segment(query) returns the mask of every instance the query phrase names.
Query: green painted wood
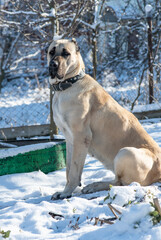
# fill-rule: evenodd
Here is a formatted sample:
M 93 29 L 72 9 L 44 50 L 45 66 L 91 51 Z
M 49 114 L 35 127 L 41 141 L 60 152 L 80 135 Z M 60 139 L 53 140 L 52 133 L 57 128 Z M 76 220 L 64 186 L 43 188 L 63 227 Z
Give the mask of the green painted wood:
M 66 144 L 64 141 L 63 143 L 59 143 L 49 148 L 45 148 L 40 150 L 31 151 L 23 154 L 19 154 L 15 156 L 11 157 L 1 158 L 0 161 L 0 176 L 8 174 L 19 173 L 30 172 L 40 170 L 45 173 L 47 173 L 61 169 L 65 167 L 66 151 Z

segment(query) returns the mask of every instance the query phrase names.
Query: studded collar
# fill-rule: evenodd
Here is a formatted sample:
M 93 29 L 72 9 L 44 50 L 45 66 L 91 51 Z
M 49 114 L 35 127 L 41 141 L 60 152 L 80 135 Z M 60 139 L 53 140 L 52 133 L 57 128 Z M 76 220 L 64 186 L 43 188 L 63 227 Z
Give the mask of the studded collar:
M 63 91 L 69 88 L 70 87 L 76 82 L 81 79 L 85 76 L 85 73 L 83 69 L 79 74 L 71 78 L 65 80 L 65 81 L 57 83 L 58 84 L 53 84 L 52 86 L 54 91 Z

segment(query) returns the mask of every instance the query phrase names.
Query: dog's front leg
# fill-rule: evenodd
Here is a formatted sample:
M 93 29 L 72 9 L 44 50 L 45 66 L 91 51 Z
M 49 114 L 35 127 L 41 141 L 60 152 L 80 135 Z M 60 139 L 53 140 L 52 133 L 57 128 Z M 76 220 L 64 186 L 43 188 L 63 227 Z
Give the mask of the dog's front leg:
M 71 163 L 72 157 L 73 147 L 71 143 L 67 140 L 66 141 L 66 179 L 68 183 L 69 174 Z
M 80 184 L 80 181 L 82 173 L 85 160 L 86 156 L 88 152 L 88 148 L 90 141 L 90 137 L 87 137 L 87 135 L 77 134 L 74 136 L 72 148 L 72 154 L 71 159 L 70 161 L 67 157 L 67 161 L 69 161 L 67 164 L 67 182 L 65 188 L 63 192 L 57 192 L 52 196 L 52 200 L 61 199 L 70 197 L 75 188 Z
M 69 179 L 69 174 L 71 163 L 73 151 L 73 145 L 69 142 L 71 141 L 66 140 L 66 179 L 68 183 Z M 79 186 L 81 185 L 81 179 L 80 177 Z

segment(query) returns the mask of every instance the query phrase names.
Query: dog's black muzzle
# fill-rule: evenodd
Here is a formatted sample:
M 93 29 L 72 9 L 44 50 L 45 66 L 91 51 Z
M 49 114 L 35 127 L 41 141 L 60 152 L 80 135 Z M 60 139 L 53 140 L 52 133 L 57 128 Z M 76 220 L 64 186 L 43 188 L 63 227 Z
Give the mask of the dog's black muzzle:
M 55 78 L 56 74 L 57 74 L 58 68 L 59 65 L 57 61 L 53 59 L 52 58 L 49 64 L 49 73 L 51 78 Z

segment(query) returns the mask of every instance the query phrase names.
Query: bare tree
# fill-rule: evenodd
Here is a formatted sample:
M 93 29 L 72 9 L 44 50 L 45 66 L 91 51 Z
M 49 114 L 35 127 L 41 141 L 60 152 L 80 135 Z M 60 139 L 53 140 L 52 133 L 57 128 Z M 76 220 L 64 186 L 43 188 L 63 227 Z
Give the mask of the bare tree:
M 28 55 L 31 59 L 37 55 L 44 55 L 45 44 L 53 39 L 54 36 L 59 34 L 62 37 L 68 37 L 72 35 L 75 31 L 83 14 L 86 10 L 87 0 L 79 0 L 71 1 L 61 0 L 63 1 L 55 0 L 47 0 L 31 1 L 27 0 L 19 1 L 13 0 L 1 8 L 0 11 L 1 18 L 0 19 L 0 23 L 2 30 L 6 29 L 8 36 L 9 29 L 11 29 L 14 37 L 11 42 L 14 42 L 14 45 L 18 43 L 18 44 L 21 49 L 20 43 L 25 42 L 28 47 Z M 1 65 L 5 63 L 5 67 L 3 66 L 1 77 L 1 83 L 3 79 L 5 71 L 11 67 L 8 65 L 9 59 L 12 59 L 12 67 L 13 65 L 17 66 L 17 70 L 22 61 L 14 60 L 13 57 L 15 53 L 13 46 L 10 46 L 12 51 L 7 52 L 7 54 L 3 54 L 3 59 L 1 59 Z M 25 54 L 27 53 L 22 50 L 20 59 L 22 60 L 22 55 L 24 55 L 24 59 L 26 59 Z M 38 47 L 42 49 L 38 53 Z M 3 41 L 5 41 L 5 37 L 4 35 Z M 42 59 L 43 57 L 39 57 Z M 1 48 L 4 49 L 4 47 Z
M 45 45 L 58 35 L 61 37 L 77 37 L 79 42 L 82 46 L 85 62 L 90 52 L 92 57 L 91 62 L 87 61 L 87 68 L 94 78 L 102 79 L 104 71 L 109 68 L 117 73 L 119 79 L 124 69 L 127 73 L 126 81 L 133 81 L 134 77 L 140 77 L 140 64 L 144 64 L 143 69 L 148 66 L 147 53 L 147 26 L 145 14 L 145 7 L 148 1 L 147 0 L 135 1 L 123 1 L 117 4 L 121 4 L 121 14 L 114 11 L 108 1 L 100 0 L 101 1 L 93 0 L 44 0 L 34 1 L 25 0 L 21 1 L 13 0 L 8 2 L 0 9 L 0 23 L 3 34 L 0 48 L 3 53 L 0 61 L 1 75 L 1 83 L 7 73 L 14 71 L 12 77 L 16 74 L 18 75 L 19 69 L 23 68 L 25 73 L 25 61 L 31 61 L 35 58 L 39 59 L 39 64 L 36 60 L 37 75 L 40 80 L 44 78 L 45 74 L 47 75 L 47 66 L 41 61 L 45 60 Z M 153 59 L 154 81 L 160 82 L 160 24 L 160 0 L 152 1 L 154 11 L 153 24 Z M 112 14 L 116 21 L 111 24 L 109 19 Z M 8 47 L 4 47 L 6 40 L 11 37 L 12 38 L 8 43 Z M 6 30 L 7 36 L 3 35 Z M 27 66 L 28 71 L 31 66 Z

